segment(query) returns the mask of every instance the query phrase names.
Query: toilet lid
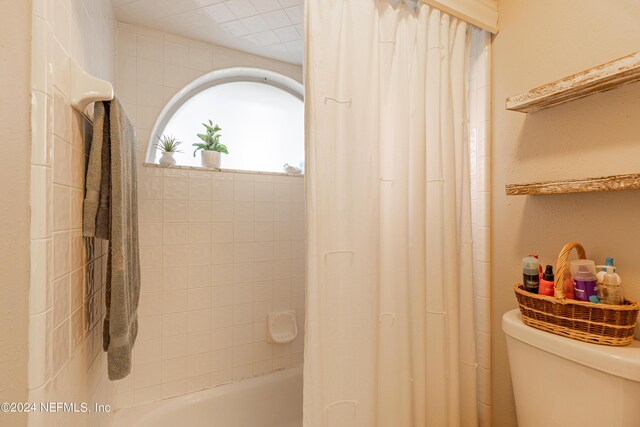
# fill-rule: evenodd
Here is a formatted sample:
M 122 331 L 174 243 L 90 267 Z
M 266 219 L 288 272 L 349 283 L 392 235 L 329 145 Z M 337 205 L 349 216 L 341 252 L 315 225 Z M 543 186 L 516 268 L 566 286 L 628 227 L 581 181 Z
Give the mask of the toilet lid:
M 521 314 L 517 308 L 504 314 L 502 320 L 502 328 L 505 333 L 513 338 L 545 351 L 586 366 L 636 382 L 640 382 L 640 341 L 634 340 L 629 346 L 621 347 L 615 347 L 588 343 L 560 336 L 544 331 L 539 330 L 524 324 L 521 319 Z

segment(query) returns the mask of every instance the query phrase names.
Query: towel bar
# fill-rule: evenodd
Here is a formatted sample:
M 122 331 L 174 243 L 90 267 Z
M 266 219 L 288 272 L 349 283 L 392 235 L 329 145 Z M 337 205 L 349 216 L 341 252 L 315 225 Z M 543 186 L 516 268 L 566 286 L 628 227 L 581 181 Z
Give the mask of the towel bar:
M 110 82 L 97 78 L 89 74 L 80 67 L 74 60 L 69 59 L 70 77 L 71 103 L 73 108 L 84 114 L 85 108 L 92 102 L 107 100 L 112 100 L 114 96 L 114 89 Z

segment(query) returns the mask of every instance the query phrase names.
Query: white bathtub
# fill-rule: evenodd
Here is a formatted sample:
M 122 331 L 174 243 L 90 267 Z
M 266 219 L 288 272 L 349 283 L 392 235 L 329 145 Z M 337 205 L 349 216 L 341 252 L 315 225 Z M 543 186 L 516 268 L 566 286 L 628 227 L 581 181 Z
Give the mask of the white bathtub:
M 242 427 L 300 427 L 302 423 L 302 367 L 297 367 L 188 394 L 160 401 L 120 410 L 116 412 L 114 419 L 114 427 Z

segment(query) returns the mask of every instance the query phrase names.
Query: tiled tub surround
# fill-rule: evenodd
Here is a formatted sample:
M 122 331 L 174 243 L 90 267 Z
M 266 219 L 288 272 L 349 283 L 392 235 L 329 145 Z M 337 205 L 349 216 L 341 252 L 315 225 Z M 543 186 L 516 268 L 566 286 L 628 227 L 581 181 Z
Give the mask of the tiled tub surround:
M 248 377 L 255 376 L 302 363 L 304 335 L 304 269 L 305 249 L 303 177 L 245 173 L 217 172 L 193 169 L 144 167 L 139 172 L 139 209 L 142 276 L 142 287 L 139 312 L 140 330 L 134 353 L 132 375 L 117 384 L 117 406 L 128 406 L 169 397 Z M 285 345 L 267 343 L 266 317 L 268 312 L 295 308 L 300 327 L 297 339 Z
M 70 83 L 68 62 L 71 57 L 91 74 L 115 82 L 115 44 L 116 26 L 110 1 L 59 0 L 54 1 L 34 0 L 32 4 L 32 65 L 31 220 L 30 320 L 29 333 L 29 401 L 34 402 L 79 402 L 111 404 L 112 385 L 106 378 L 106 359 L 101 349 L 106 256 L 106 242 L 83 239 L 81 231 L 85 166 L 92 127 L 84 117 L 70 108 Z M 92 426 L 107 425 L 109 417 L 97 413 L 87 414 L 62 413 L 46 415 L 40 412 L 29 414 L 29 426 Z
M 212 70 L 241 66 L 256 67 L 278 72 L 300 81 L 302 77 L 301 67 L 141 27 L 118 23 L 117 38 L 117 93 L 136 128 L 139 165 L 139 207 L 142 283 L 139 313 L 140 331 L 134 351 L 132 375 L 116 384 L 117 406 L 123 407 L 161 399 L 302 363 L 303 333 L 292 344 L 272 345 L 266 342 L 266 313 L 272 310 L 296 308 L 301 332 L 304 319 L 304 219 L 303 178 L 299 177 L 175 168 L 147 167 L 143 165 L 150 133 L 160 111 L 169 99 L 192 80 Z

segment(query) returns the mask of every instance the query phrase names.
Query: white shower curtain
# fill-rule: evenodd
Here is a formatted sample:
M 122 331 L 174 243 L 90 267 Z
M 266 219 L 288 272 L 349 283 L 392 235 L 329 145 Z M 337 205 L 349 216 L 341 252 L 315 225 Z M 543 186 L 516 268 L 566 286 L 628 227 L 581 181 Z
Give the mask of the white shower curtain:
M 423 4 L 415 15 L 402 7 L 394 9 L 384 0 L 326 0 L 306 2 L 305 90 L 307 153 L 306 165 L 307 217 L 307 305 L 304 380 L 304 425 L 308 427 L 346 427 L 477 426 L 476 359 L 472 257 L 467 108 L 468 59 L 470 40 L 468 24 Z

